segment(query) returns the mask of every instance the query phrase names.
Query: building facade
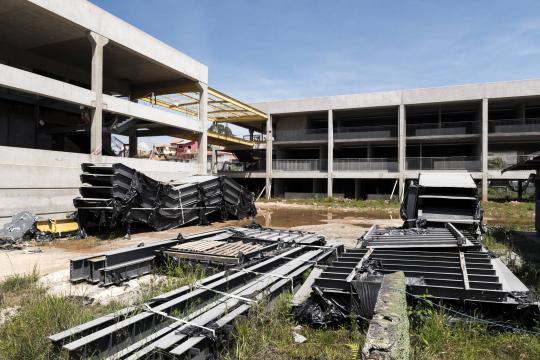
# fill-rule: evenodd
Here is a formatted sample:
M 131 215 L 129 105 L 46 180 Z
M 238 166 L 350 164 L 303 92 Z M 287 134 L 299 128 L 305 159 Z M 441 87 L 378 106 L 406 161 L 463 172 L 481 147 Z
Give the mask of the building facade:
M 229 174 L 252 182 L 258 179 L 258 188 L 262 188 L 262 179 L 270 190 L 266 196 L 343 196 L 351 198 L 374 198 L 391 194 L 402 194 L 408 179 L 417 178 L 419 172 L 441 171 L 470 173 L 484 190 L 491 183 L 504 180 L 528 180 L 529 172 L 512 172 L 501 174 L 501 169 L 519 160 L 521 156 L 540 150 L 540 80 L 515 81 L 337 96 L 258 103 L 253 105 L 269 114 L 266 141 L 266 165 L 250 172 Z M 483 191 L 483 198 L 487 199 L 487 191 Z

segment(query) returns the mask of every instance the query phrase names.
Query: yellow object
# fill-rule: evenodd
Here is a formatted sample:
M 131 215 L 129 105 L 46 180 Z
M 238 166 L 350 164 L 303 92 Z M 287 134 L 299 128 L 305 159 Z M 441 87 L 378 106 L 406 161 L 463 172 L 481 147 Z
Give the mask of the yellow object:
M 71 233 L 79 231 L 79 224 L 75 220 L 69 219 L 64 219 L 54 220 L 50 219 L 48 220 L 41 220 L 36 222 L 36 227 L 39 231 L 47 233 L 51 233 L 55 235 L 60 235 L 67 233 Z

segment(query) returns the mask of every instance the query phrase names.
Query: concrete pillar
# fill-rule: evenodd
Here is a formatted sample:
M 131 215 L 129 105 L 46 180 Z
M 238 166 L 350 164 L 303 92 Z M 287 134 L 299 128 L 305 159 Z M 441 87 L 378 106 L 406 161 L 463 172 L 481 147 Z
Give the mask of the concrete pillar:
M 368 144 L 367 147 L 367 158 L 370 159 L 374 156 L 372 156 L 373 148 L 371 144 L 370 144 Z
M 269 114 L 267 118 L 266 131 L 266 200 L 271 198 L 272 172 L 272 150 L 273 144 L 272 115 Z
M 138 155 L 138 147 L 137 128 L 133 127 L 129 129 L 129 157 L 137 157 Z
M 214 174 L 218 172 L 218 167 L 217 169 L 218 163 L 217 165 L 218 159 L 217 149 L 215 146 L 211 146 L 212 150 L 211 167 L 211 173 Z
M 200 91 L 199 108 L 199 120 L 202 127 L 202 131 L 199 135 L 198 140 L 198 154 L 199 174 L 207 174 L 208 170 L 207 157 L 208 139 L 208 119 L 207 115 L 208 97 L 208 87 L 206 83 L 199 82 L 198 86 Z
M 535 215 L 535 219 L 534 223 L 536 228 L 536 236 L 540 237 L 540 170 L 536 170 L 536 178 L 534 181 L 534 189 L 536 201 Z
M 487 202 L 488 198 L 488 99 L 484 98 L 482 101 L 482 115 L 481 138 L 481 143 L 482 149 L 481 153 L 482 175 L 482 200 Z
M 333 169 L 334 147 L 333 114 L 333 110 L 328 110 L 328 139 L 327 166 L 328 166 L 327 170 L 328 174 L 327 183 L 327 197 L 333 197 Z
M 400 202 L 403 198 L 405 185 L 406 175 L 405 176 L 406 169 L 406 118 L 405 105 L 400 103 L 399 107 L 398 130 L 398 158 L 399 180 L 399 196 Z
M 354 197 L 355 199 L 359 199 L 360 198 L 360 194 L 361 180 L 359 179 L 354 179 Z
M 101 155 L 103 148 L 102 130 L 103 114 L 103 49 L 109 40 L 101 35 L 93 32 L 89 32 L 88 35 L 92 48 L 91 71 L 91 89 L 95 94 L 96 98 L 95 102 L 95 106 L 93 110 L 91 110 L 90 153 L 94 155 Z
M 253 129 L 249 129 L 249 140 L 252 141 L 253 141 L 254 130 Z
M 406 294 L 406 280 L 403 271 L 390 274 L 384 275 L 375 306 L 372 320 L 370 320 L 365 342 L 362 349 L 361 359 L 384 360 L 410 359 L 409 319 L 408 321 Z

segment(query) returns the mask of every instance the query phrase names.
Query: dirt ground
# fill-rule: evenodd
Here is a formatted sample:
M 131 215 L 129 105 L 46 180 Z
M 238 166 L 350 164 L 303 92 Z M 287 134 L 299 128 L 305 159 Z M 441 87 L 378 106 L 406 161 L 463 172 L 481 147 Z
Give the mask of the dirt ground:
M 69 260 L 73 258 L 106 251 L 128 246 L 135 246 L 142 242 L 146 244 L 176 237 L 178 233 L 189 234 L 230 226 L 236 226 L 248 224 L 250 220 L 232 221 L 218 222 L 205 226 L 192 226 L 157 232 L 143 232 L 131 235 L 131 239 L 118 238 L 111 240 L 98 240 L 94 238 L 79 240 L 59 240 L 40 246 L 28 248 L 24 250 L 0 251 L 0 280 L 11 275 L 32 272 L 35 267 L 42 276 L 69 269 Z M 325 209 L 318 206 L 276 203 L 260 203 L 258 209 L 257 222 L 263 226 L 316 232 L 325 236 L 330 242 L 340 242 L 347 246 L 355 247 L 358 237 L 362 236 L 374 223 L 385 226 L 400 226 L 402 221 L 389 213 L 379 211 L 375 213 L 358 212 L 353 209 Z M 32 252 L 36 249 L 41 252 Z

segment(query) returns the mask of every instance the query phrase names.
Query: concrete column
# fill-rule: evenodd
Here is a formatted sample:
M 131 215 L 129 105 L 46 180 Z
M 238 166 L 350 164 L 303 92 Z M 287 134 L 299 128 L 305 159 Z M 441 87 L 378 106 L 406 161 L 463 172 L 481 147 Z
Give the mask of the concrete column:
M 133 127 L 129 129 L 129 157 L 137 157 L 138 155 L 138 147 L 137 128 Z
M 535 225 L 537 236 L 538 237 L 540 237 L 540 170 L 536 170 L 535 187 L 535 203 L 536 201 L 535 208 Z
M 253 141 L 254 130 L 253 129 L 249 129 L 249 137 L 250 141 Z
M 266 200 L 271 198 L 272 172 L 272 150 L 273 144 L 272 115 L 269 114 L 267 118 L 266 131 Z
M 211 167 L 211 173 L 213 174 L 217 173 L 218 169 L 217 166 L 218 166 L 217 162 L 218 160 L 218 156 L 217 151 L 218 151 L 215 146 L 211 146 L 212 150 Z
M 327 183 L 327 197 L 333 197 L 333 160 L 334 156 L 333 154 L 334 150 L 333 117 L 333 110 L 328 110 L 328 143 L 327 150 L 328 148 L 327 159 L 327 166 L 328 166 L 327 170 L 328 174 Z
M 208 97 L 208 87 L 206 83 L 199 82 L 198 86 L 200 91 L 199 108 L 199 120 L 202 127 L 202 131 L 199 135 L 198 140 L 198 154 L 199 174 L 207 174 L 208 170 L 207 158 L 208 138 L 208 119 L 207 115 Z
M 101 35 L 93 32 L 89 32 L 88 35 L 92 48 L 91 71 L 91 89 L 95 94 L 96 98 L 95 102 L 95 106 L 93 110 L 91 110 L 90 153 L 94 155 L 101 155 L 103 148 L 102 128 L 103 116 L 103 49 L 109 40 Z
M 399 108 L 398 131 L 398 158 L 399 180 L 399 197 L 400 201 L 403 199 L 405 183 L 406 161 L 406 118 L 405 105 L 400 103 Z
M 488 198 L 488 99 L 484 98 L 482 101 L 482 115 L 481 138 L 481 143 L 482 149 L 481 153 L 482 175 L 482 200 L 487 202 Z
M 355 199 L 359 199 L 360 198 L 360 194 L 361 180 L 359 179 L 354 179 L 354 190 L 355 196 L 354 194 Z

